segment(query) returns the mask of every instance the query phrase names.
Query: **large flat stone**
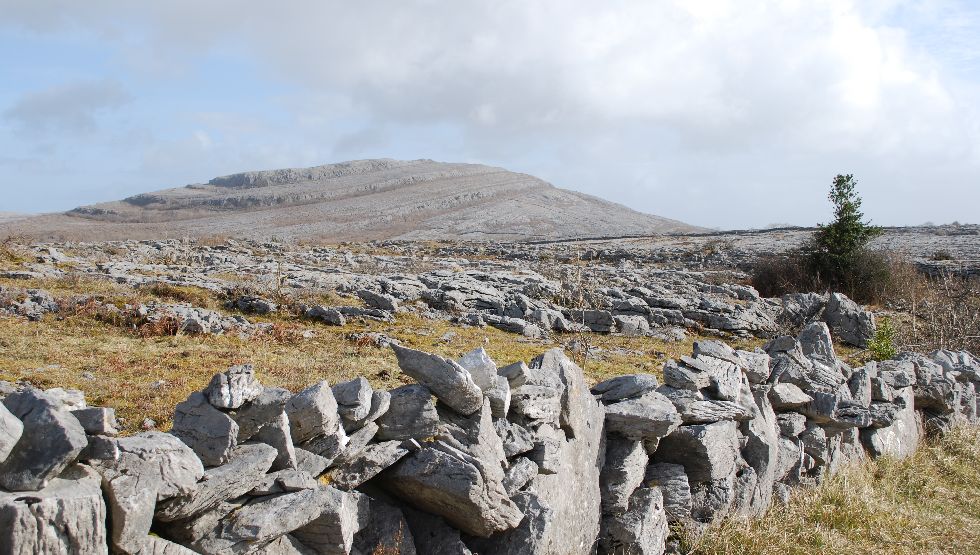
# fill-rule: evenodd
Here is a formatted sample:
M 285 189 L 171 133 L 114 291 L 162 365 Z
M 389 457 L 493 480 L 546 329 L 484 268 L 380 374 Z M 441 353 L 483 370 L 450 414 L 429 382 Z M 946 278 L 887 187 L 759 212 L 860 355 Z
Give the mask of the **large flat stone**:
M 13 393 L 3 399 L 3 403 L 12 416 L 22 423 L 23 431 L 9 455 L 0 467 L 0 486 L 8 490 L 17 491 L 39 490 L 71 463 L 88 444 L 84 430 L 76 418 L 58 402 L 36 389 L 29 387 Z
M 95 471 L 83 465 L 74 465 L 63 472 L 60 477 L 52 478 L 43 489 L 28 494 L 0 492 L 0 552 L 14 554 L 55 554 L 102 555 L 107 553 L 106 508 L 100 486 L 101 478 Z
M 454 361 L 440 356 L 402 347 L 397 345 L 392 345 L 402 371 L 430 389 L 440 400 L 461 414 L 468 415 L 480 409 L 483 403 L 482 390 L 475 384 L 469 371 Z
M 195 392 L 175 407 L 174 418 L 171 433 L 193 449 L 205 466 L 217 466 L 226 463 L 237 443 L 239 427 L 237 423 L 227 414 L 213 407 L 203 393 Z

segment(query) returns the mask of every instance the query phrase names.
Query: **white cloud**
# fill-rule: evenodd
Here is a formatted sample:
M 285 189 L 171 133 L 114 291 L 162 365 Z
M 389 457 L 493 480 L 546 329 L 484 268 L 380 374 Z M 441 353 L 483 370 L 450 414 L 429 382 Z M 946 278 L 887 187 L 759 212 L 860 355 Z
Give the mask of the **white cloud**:
M 131 100 L 129 93 L 117 82 L 109 80 L 95 80 L 93 81 L 75 81 L 26 94 L 3 112 L 3 119 L 17 126 L 21 131 L 31 133 L 50 131 L 67 131 L 77 133 L 88 133 L 94 131 L 97 126 L 96 118 L 99 113 L 117 109 Z
M 928 182 L 936 200 L 961 196 L 980 204 L 975 184 L 980 172 L 980 119 L 973 104 L 978 83 L 967 62 L 976 60 L 977 13 L 948 0 L 912 4 L 901 0 L 668 1 L 624 0 L 462 1 L 406 0 L 386 2 L 313 1 L 281 3 L 221 0 L 205 3 L 178 0 L 162 3 L 77 2 L 62 0 L 3 6 L 6 20 L 49 32 L 88 29 L 126 53 L 120 60 L 130 72 L 159 67 L 191 67 L 208 51 L 255 62 L 266 79 L 295 87 L 287 107 L 296 125 L 294 135 L 279 128 L 262 157 L 255 138 L 269 131 L 258 125 L 251 141 L 196 140 L 225 165 L 235 160 L 281 160 L 295 166 L 324 151 L 361 156 L 419 131 L 420 156 L 488 161 L 549 178 L 560 185 L 615 198 L 645 210 L 711 226 L 763 225 L 771 221 L 814 222 L 813 209 L 835 172 L 857 172 L 870 197 L 881 198 L 879 220 L 970 219 L 955 206 L 921 204 L 914 185 Z M 432 147 L 433 137 L 447 128 L 463 142 Z M 86 128 L 88 111 L 51 120 Z M 940 48 L 930 32 L 956 37 L 955 47 Z M 302 141 L 332 141 L 332 145 L 306 144 Z

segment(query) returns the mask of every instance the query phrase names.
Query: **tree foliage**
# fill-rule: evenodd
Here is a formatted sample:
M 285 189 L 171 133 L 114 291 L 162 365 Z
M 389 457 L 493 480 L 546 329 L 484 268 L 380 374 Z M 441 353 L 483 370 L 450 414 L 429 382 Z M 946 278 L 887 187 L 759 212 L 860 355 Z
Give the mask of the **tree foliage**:
M 828 196 L 834 207 L 834 220 L 828 224 L 820 224 L 813 238 L 804 248 L 809 271 L 821 281 L 835 288 L 847 290 L 854 288 L 857 277 L 864 274 L 862 265 L 867 262 L 866 246 L 873 239 L 882 234 L 882 229 L 865 221 L 861 207 L 862 201 L 856 190 L 857 181 L 852 174 L 840 174 L 835 177 Z

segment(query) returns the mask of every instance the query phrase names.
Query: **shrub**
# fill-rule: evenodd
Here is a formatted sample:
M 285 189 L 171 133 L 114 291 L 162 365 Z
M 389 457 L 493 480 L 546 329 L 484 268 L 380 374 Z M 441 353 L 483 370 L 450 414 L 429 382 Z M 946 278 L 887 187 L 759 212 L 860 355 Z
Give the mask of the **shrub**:
M 868 350 L 870 351 L 872 359 L 878 361 L 889 360 L 893 358 L 899 353 L 895 343 L 896 337 L 896 332 L 889 318 L 883 318 L 879 323 L 874 337 L 868 343 Z

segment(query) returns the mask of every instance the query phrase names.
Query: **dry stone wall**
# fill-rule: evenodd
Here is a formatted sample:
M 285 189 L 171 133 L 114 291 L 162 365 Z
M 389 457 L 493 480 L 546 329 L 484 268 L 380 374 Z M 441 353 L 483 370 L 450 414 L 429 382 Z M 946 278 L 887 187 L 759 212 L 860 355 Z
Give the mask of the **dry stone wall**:
M 352 553 L 487 554 L 664 553 L 675 548 L 668 526 L 696 532 L 730 515 L 753 517 L 788 498 L 793 487 L 822 480 L 847 464 L 871 456 L 906 456 L 915 449 L 925 430 L 941 430 L 959 421 L 977 421 L 980 362 L 967 352 L 906 353 L 893 360 L 852 368 L 836 357 L 827 324 L 815 321 L 797 337 L 779 337 L 755 352 L 736 350 L 718 341 L 698 341 L 691 355 L 666 363 L 662 382 L 652 375 L 621 375 L 588 388 L 581 369 L 560 350 L 549 350 L 534 360 L 500 366 L 480 348 L 456 360 L 393 345 L 402 371 L 418 382 L 388 391 L 374 390 L 363 377 L 339 384 L 317 383 L 297 393 L 260 384 L 251 366 L 232 366 L 175 408 L 173 430 L 117 437 L 112 408 L 88 407 L 79 392 L 0 384 L 0 553 L 240 554 L 325 554 Z

